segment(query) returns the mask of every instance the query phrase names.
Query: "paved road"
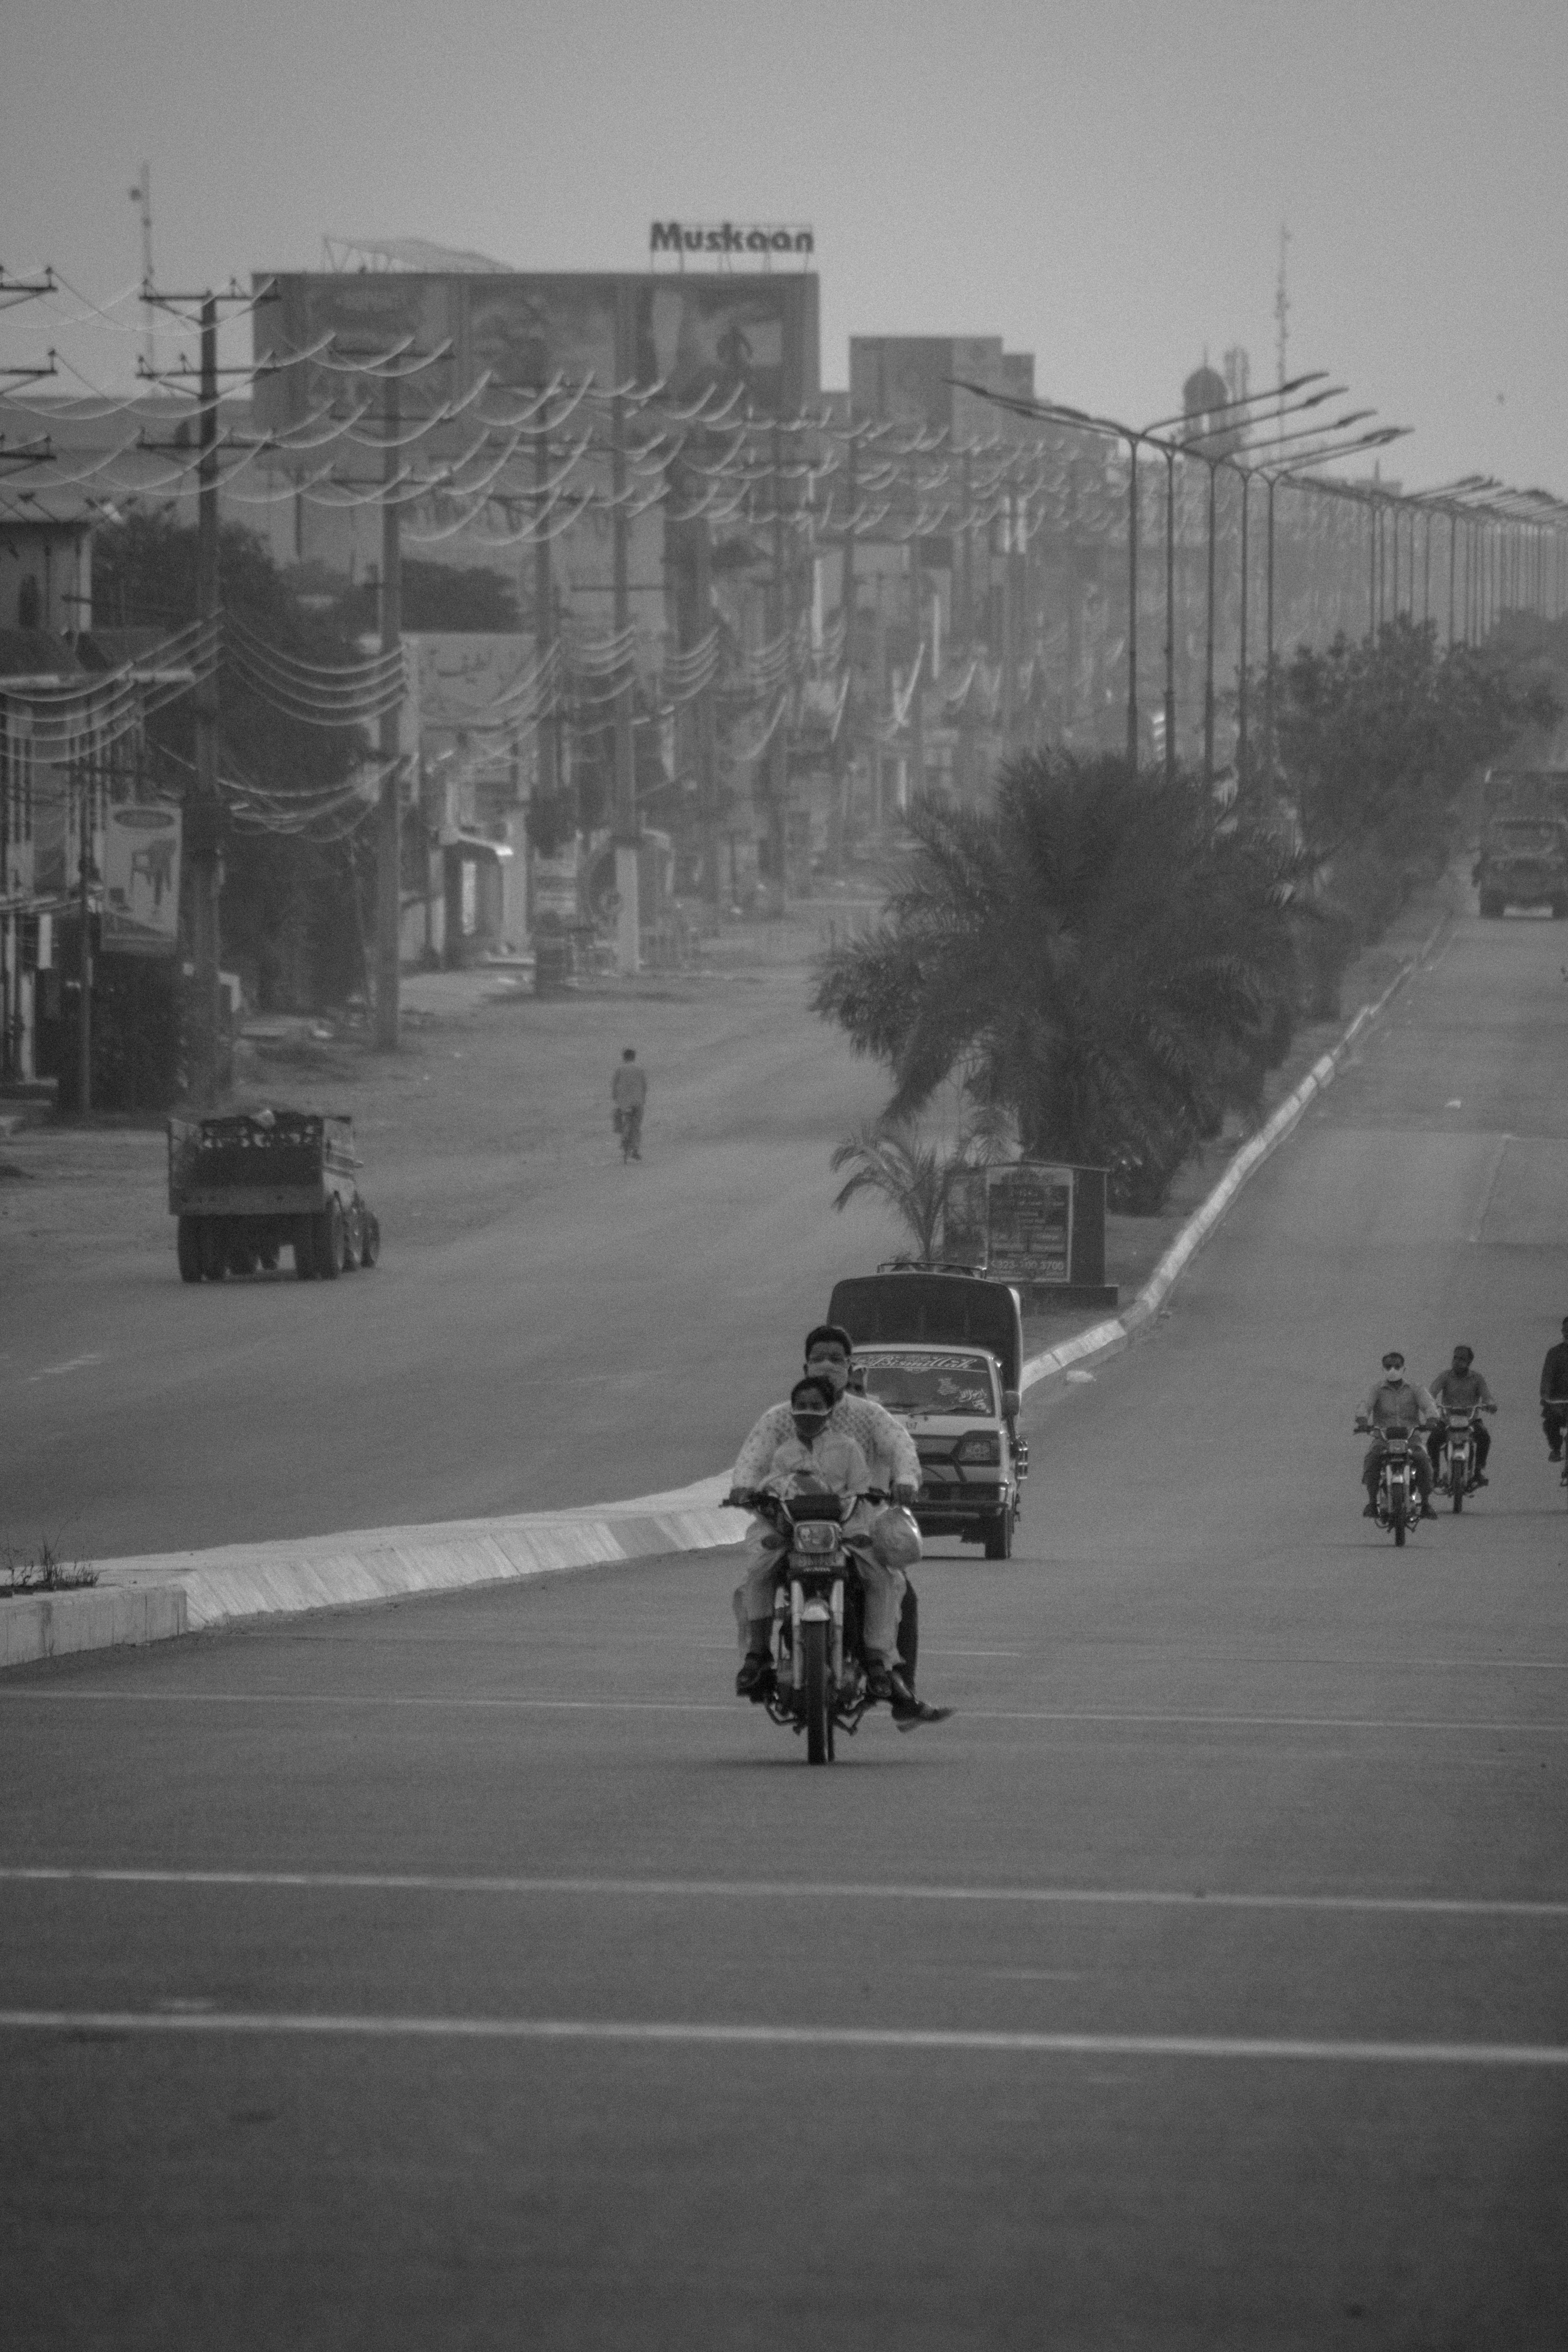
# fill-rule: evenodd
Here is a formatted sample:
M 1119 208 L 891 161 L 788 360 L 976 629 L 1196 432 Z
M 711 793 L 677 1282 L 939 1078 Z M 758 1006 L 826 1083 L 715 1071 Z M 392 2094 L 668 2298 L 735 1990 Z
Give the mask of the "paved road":
M 1554 2347 L 1568 2307 L 1567 1513 L 1530 1405 L 1542 1349 L 1567 1303 L 1563 1071 L 1568 1003 L 1548 925 L 1466 926 L 1296 1138 L 1251 1186 L 1152 1341 L 1038 1416 L 1026 1557 L 925 1564 L 926 1685 L 961 1707 L 950 1726 L 904 1740 L 877 1722 L 827 1774 L 730 1698 L 724 1561 L 696 1559 L 11 1674 L 0 1686 L 5 1869 L 0 1913 L 7 2349 L 62 2346 L 686 2347 Z M 1504 1402 L 1488 1494 L 1397 1552 L 1360 1520 L 1352 1412 L 1384 1346 L 1396 1339 L 1424 1373 L 1467 1337 Z
M 879 1072 L 804 1010 L 807 981 L 799 970 L 684 999 L 505 1006 L 488 1013 L 490 1082 L 523 1091 L 538 1082 L 531 1049 L 563 1032 L 582 1035 L 578 1082 L 593 1080 L 589 1123 L 565 1121 L 557 1154 L 518 1168 L 518 1207 L 442 1244 L 410 1245 L 385 1192 L 396 1136 L 365 1181 L 385 1210 L 386 1249 L 375 1275 L 322 1286 L 277 1279 L 187 1289 L 175 1279 L 158 1141 L 145 1154 L 152 1241 L 119 1250 L 0 1250 L 0 1536 L 97 1558 L 568 1506 L 665 1490 L 717 1471 L 749 1424 L 753 1400 L 780 1394 L 833 1282 L 888 1243 L 868 1210 L 832 1217 L 828 1153 L 886 1093 Z M 608 1125 L 608 1075 L 624 1027 L 634 1022 L 656 1085 L 645 1162 L 624 1167 Z

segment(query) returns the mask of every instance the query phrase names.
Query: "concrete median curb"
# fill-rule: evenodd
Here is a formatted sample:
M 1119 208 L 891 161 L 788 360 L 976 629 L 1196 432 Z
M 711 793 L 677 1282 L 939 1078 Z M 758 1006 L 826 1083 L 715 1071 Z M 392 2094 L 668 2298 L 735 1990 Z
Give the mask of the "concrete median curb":
M 1433 948 L 1451 918 L 1446 912 L 1418 950 L 1401 967 L 1379 998 L 1360 1009 L 1337 1045 L 1319 1060 L 1266 1122 L 1234 1155 L 1224 1175 L 1173 1241 L 1129 1308 L 1029 1359 L 1022 1367 L 1021 1388 L 1025 1392 L 1115 1356 L 1149 1330 L 1180 1276 L 1221 1221 L 1243 1186 L 1297 1126 L 1311 1101 L 1331 1084 L 1343 1059 Z
M 139 1645 L 180 1635 L 188 1630 L 188 1597 L 181 1585 L 159 1582 L 143 1587 L 100 1585 L 89 1589 L 30 1595 L 0 1601 L 0 1667 L 109 1646 Z
M 356 1606 L 739 1544 L 747 1515 L 722 1507 L 727 1474 L 667 1493 L 560 1512 L 350 1532 L 96 1563 L 100 1583 L 90 1591 L 0 1603 L 0 1667 L 85 1649 L 137 1643 L 259 1618 Z M 1222 1179 L 1176 1237 L 1130 1307 L 1025 1362 L 1021 1386 L 1027 1391 L 1118 1354 L 1151 1328 L 1173 1286 L 1251 1175 L 1295 1128 L 1311 1100 L 1331 1082 L 1342 1060 L 1431 949 L 1448 919 L 1447 914 L 1374 1003 L 1363 1006 L 1342 1037 L 1234 1157 Z

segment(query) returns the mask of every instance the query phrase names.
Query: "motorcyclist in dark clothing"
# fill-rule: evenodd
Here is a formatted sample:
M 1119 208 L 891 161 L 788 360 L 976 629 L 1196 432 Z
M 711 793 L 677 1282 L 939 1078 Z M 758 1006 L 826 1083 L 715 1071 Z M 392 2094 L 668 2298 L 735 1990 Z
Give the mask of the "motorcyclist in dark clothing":
M 1541 1378 L 1542 1425 L 1549 1444 L 1549 1457 L 1553 1463 L 1563 1459 L 1565 1429 L 1568 1430 L 1568 1318 L 1562 1324 L 1563 1339 L 1546 1353 Z
M 1489 1483 L 1485 1470 L 1492 1440 L 1480 1417 L 1483 1412 L 1496 1412 L 1496 1403 L 1485 1377 L 1474 1369 L 1474 1350 L 1462 1344 L 1454 1349 L 1451 1364 L 1430 1383 L 1429 1393 L 1446 1417 L 1429 1432 L 1427 1449 L 1435 1479 L 1438 1475 L 1447 1436 L 1446 1415 L 1450 1412 L 1463 1412 L 1471 1414 L 1474 1443 L 1472 1485 L 1479 1487 Z

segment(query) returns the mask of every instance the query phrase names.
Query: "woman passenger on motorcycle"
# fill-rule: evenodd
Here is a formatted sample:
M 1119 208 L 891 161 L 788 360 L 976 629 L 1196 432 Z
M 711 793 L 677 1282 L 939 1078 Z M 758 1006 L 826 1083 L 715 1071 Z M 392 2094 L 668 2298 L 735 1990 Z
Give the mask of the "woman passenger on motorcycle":
M 828 1427 L 837 1397 L 831 1381 L 809 1374 L 796 1383 L 788 1400 L 793 1431 L 775 1446 L 763 1485 L 775 1493 L 826 1491 L 846 1498 L 861 1496 L 871 1480 L 861 1445 L 846 1431 Z M 869 1550 L 870 1513 L 861 1501 L 843 1520 L 847 1538 L 860 1537 L 853 1550 L 864 1598 L 864 1638 L 868 1688 L 873 1698 L 892 1699 L 900 1612 L 906 1585 L 902 1572 L 883 1565 Z M 782 1539 L 765 1521 L 757 1538 L 752 1563 L 734 1595 L 744 1654 L 735 1685 L 739 1696 L 765 1693 L 770 1669 L 773 1594 L 783 1571 Z

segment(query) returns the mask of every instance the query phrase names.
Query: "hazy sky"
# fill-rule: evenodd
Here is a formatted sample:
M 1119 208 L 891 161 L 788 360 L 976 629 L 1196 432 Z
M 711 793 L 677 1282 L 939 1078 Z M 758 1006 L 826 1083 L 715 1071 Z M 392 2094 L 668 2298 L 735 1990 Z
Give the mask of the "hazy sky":
M 816 228 L 825 383 L 843 383 L 851 331 L 996 333 L 1035 354 L 1042 391 L 1142 422 L 1178 405 L 1181 379 L 1204 355 L 1245 343 L 1257 383 L 1273 376 L 1279 225 L 1289 225 L 1289 366 L 1325 366 L 1384 418 L 1418 428 L 1396 456 L 1405 481 L 1431 483 L 1476 470 L 1568 494 L 1568 200 L 1561 136 L 1568 83 L 1568 0 L 972 0 L 951 8 L 925 0 L 0 0 L 0 260 L 13 272 L 47 261 L 98 301 L 140 276 L 138 215 L 127 194 L 144 157 L 152 163 L 158 277 L 183 289 L 320 262 L 321 234 L 420 235 L 531 269 L 645 267 L 651 217 L 808 221 Z M 99 382 L 122 381 L 136 346 L 129 334 L 63 335 L 21 310 L 0 321 L 0 352 L 16 359 L 55 339 Z

